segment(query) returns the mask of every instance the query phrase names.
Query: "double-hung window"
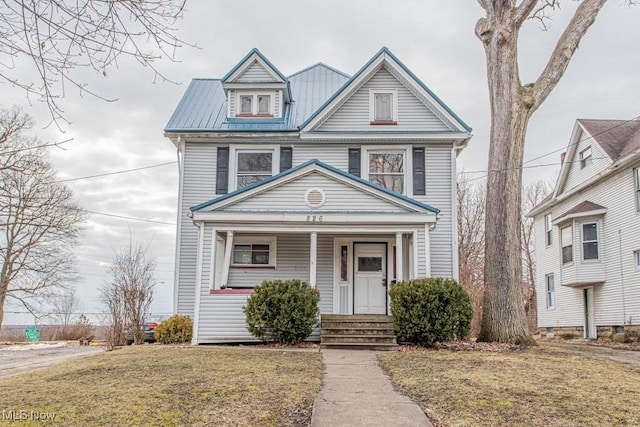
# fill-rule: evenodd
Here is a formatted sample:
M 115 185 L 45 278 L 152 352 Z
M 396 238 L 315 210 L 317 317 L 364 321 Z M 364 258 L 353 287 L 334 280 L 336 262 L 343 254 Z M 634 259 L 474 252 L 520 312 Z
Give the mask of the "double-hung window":
M 552 245 L 552 231 L 551 214 L 548 214 L 544 216 L 545 231 L 545 238 L 546 246 L 548 246 Z
M 274 174 L 275 159 L 274 158 L 274 150 L 236 150 L 236 160 L 235 167 L 236 189 L 242 188 L 270 177 Z
M 368 172 L 368 177 L 369 181 L 382 187 L 402 194 L 405 192 L 406 182 L 406 170 L 405 166 L 406 162 L 406 150 L 367 150 Z
M 275 267 L 275 261 L 276 237 L 259 237 L 244 236 L 238 238 L 234 241 L 232 255 L 232 261 L 231 265 L 235 267 Z
M 384 89 L 370 89 L 370 124 L 375 125 L 393 125 L 397 124 L 398 116 L 398 92 L 394 89 L 382 90 Z
M 563 264 L 569 263 L 573 261 L 573 231 L 571 225 L 561 229 L 562 260 Z
M 598 235 L 598 231 L 597 222 L 587 223 L 582 224 L 582 250 L 583 260 L 599 260 Z
M 554 274 L 546 274 L 545 277 L 546 302 L 546 308 L 555 308 L 555 293 Z
M 640 250 L 636 250 L 635 252 L 634 250 L 634 262 L 635 268 L 636 270 L 640 270 Z
M 592 154 L 591 145 L 583 150 L 579 153 L 580 165 L 581 170 L 592 163 Z
M 636 210 L 640 212 L 640 166 L 639 168 L 635 168 L 633 171 L 634 175 L 634 186 L 635 194 Z
M 253 116 L 264 117 L 270 117 L 274 115 L 273 98 L 272 94 L 250 93 L 239 93 L 236 101 L 238 105 L 237 110 L 237 115 L 241 117 Z

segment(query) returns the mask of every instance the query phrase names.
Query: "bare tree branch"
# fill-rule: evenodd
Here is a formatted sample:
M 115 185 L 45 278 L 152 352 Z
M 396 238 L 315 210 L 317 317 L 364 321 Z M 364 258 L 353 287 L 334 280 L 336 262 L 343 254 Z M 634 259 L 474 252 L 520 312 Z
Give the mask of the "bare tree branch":
M 86 216 L 75 201 L 71 190 L 57 180 L 56 174 L 44 148 L 34 148 L 42 144 L 36 139 L 28 139 L 23 133 L 29 126 L 31 122 L 29 117 L 16 110 L 0 111 L 0 134 L 7 135 L 1 146 L 3 150 L 0 154 L 0 240 L 0 326 L 5 302 L 9 298 L 19 301 L 29 310 L 35 310 L 33 302 L 64 286 L 75 278 L 75 258 L 72 251 L 78 240 L 81 230 L 80 225 Z
M 554 50 L 545 68 L 533 86 L 531 90 L 534 102 L 530 112 L 535 111 L 544 101 L 551 92 L 556 86 L 564 74 L 569 63 L 579 44 L 583 37 L 594 22 L 600 10 L 608 0 L 583 0 L 578 7 L 574 15 L 558 41 Z
M 98 0 L 77 2 L 73 0 L 3 0 L 0 15 L 0 78 L 24 90 L 47 104 L 53 121 L 64 120 L 64 112 L 59 103 L 69 86 L 107 101 L 111 100 L 91 91 L 74 71 L 79 68 L 90 68 L 106 77 L 110 68 L 117 67 L 117 60 L 120 56 L 133 58 L 152 71 L 154 77 L 169 80 L 155 65 L 159 59 L 175 60 L 175 51 L 185 43 L 176 37 L 174 25 L 184 11 L 185 0 Z M 16 70 L 27 61 L 38 77 L 33 81 Z

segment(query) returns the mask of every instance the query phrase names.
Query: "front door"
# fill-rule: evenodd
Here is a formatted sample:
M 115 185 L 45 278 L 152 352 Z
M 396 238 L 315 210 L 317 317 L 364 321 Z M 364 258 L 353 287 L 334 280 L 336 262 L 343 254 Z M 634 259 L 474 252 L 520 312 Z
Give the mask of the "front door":
M 356 243 L 354 250 L 354 314 L 386 314 L 387 275 L 386 274 L 386 244 L 382 243 Z

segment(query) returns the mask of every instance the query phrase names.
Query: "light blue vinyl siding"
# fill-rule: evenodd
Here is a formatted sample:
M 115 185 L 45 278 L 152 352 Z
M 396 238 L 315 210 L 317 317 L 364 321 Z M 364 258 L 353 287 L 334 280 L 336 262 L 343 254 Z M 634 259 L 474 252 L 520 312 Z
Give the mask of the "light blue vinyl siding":
M 388 71 L 383 67 L 357 91 L 324 122 L 317 130 L 322 131 L 370 131 L 374 132 L 395 131 L 451 131 L 451 129 L 446 125 L 410 91 Z M 391 126 L 370 126 L 369 102 L 370 89 L 398 89 L 398 118 L 397 125 Z

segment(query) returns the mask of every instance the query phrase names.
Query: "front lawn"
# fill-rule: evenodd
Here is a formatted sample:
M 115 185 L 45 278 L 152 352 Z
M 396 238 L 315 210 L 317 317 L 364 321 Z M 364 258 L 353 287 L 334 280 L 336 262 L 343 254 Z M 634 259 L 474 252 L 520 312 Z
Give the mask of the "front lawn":
M 3 423 L 7 422 L 7 415 L 28 418 L 19 425 L 43 425 L 42 421 L 31 420 L 33 414 L 55 414 L 54 424 L 86 426 L 143 425 L 171 426 L 175 425 L 294 426 L 309 424 L 313 401 L 320 387 L 322 366 L 319 352 L 275 351 L 243 348 L 138 346 L 76 360 L 47 369 L 8 378 L 0 379 L 0 407 L 3 411 Z
M 488 352 L 412 351 L 381 354 L 380 358 L 385 369 L 390 373 L 397 388 L 421 406 L 436 425 L 457 426 L 606 426 L 640 425 L 640 411 L 637 406 L 640 393 L 640 369 L 607 360 L 593 358 L 565 350 L 546 348 L 532 348 L 527 350 L 508 352 Z

